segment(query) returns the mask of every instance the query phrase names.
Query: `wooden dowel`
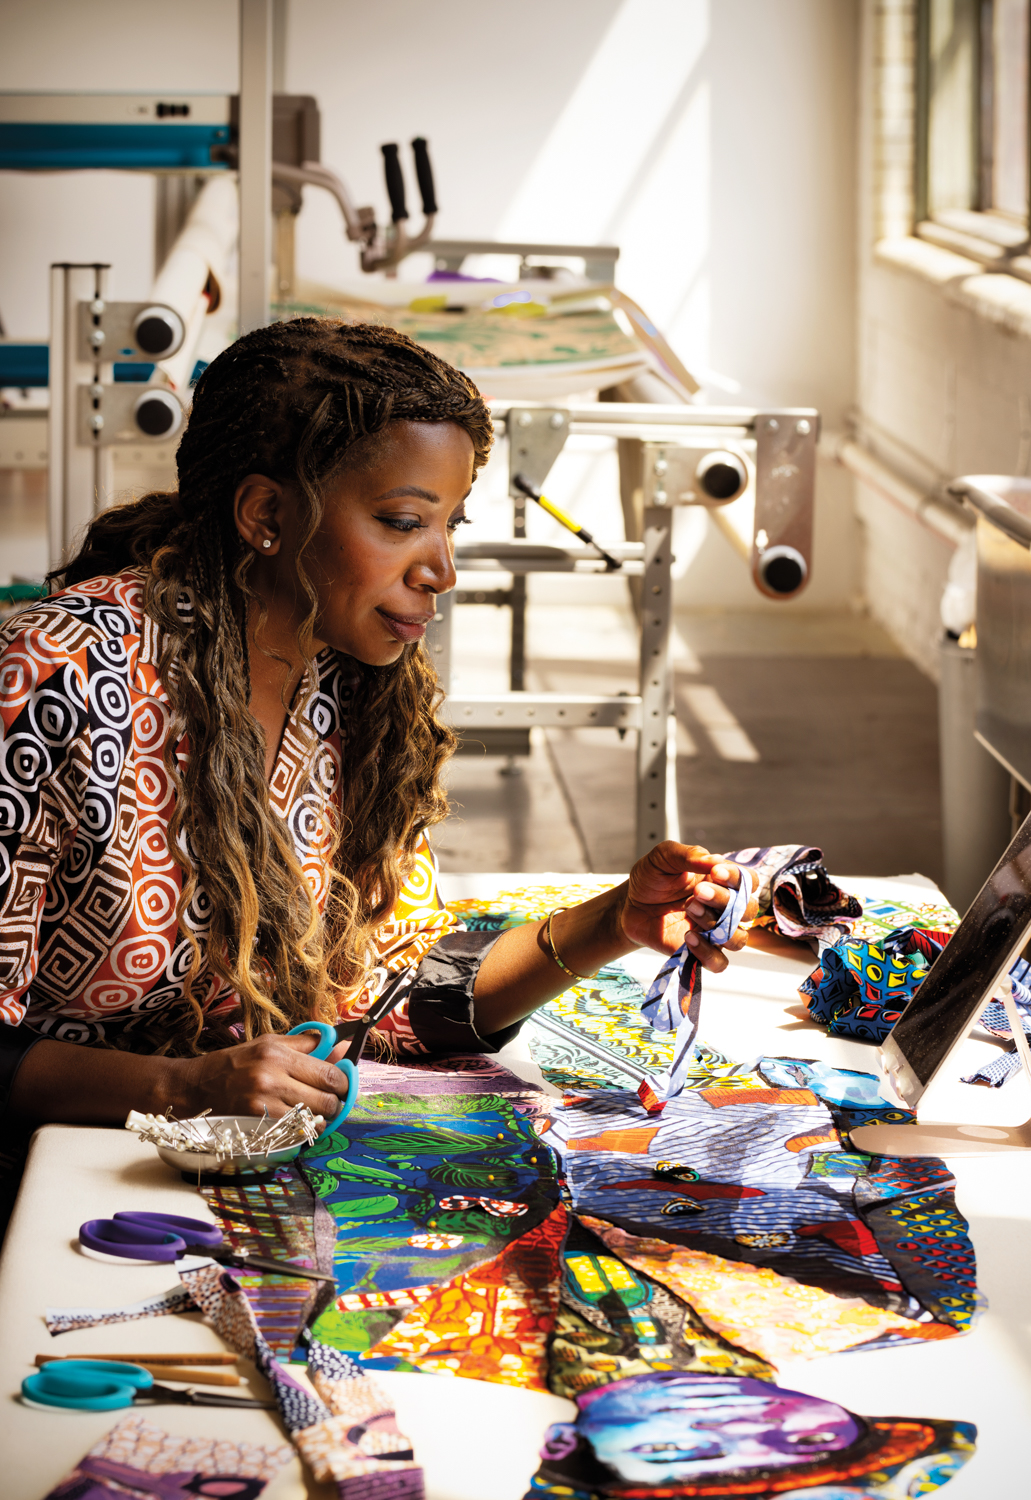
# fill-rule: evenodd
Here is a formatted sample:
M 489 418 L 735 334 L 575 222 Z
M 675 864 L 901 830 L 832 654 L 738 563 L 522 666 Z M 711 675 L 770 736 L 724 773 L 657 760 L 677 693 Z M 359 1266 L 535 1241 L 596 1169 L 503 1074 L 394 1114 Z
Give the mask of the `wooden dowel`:
M 239 1356 L 224 1352 L 208 1353 L 105 1353 L 53 1355 L 45 1354 L 35 1356 L 35 1365 L 39 1368 L 49 1362 L 71 1359 L 95 1359 L 151 1365 L 235 1365 Z
M 243 1383 L 241 1377 L 234 1371 L 207 1369 L 194 1365 L 190 1366 L 176 1365 L 164 1362 L 155 1364 L 138 1357 L 120 1358 L 119 1362 L 129 1363 L 147 1370 L 158 1382 L 173 1381 L 191 1384 L 215 1386 L 237 1386 Z M 37 1356 L 37 1363 L 44 1365 L 76 1356 L 57 1357 L 56 1361 L 45 1356 Z M 94 1356 L 110 1360 L 112 1356 Z

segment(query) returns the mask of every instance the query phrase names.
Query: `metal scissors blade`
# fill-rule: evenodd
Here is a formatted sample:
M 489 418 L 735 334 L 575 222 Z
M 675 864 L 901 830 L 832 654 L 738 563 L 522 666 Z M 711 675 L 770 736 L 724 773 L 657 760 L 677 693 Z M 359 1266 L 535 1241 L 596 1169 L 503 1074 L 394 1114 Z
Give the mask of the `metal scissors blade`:
M 155 1384 L 148 1388 L 137 1390 L 133 1399 L 133 1404 L 178 1404 L 196 1406 L 212 1406 L 229 1408 L 274 1410 L 276 1404 L 255 1398 L 234 1396 L 208 1391 L 200 1392 L 192 1387 L 180 1389 Z
M 335 1284 L 335 1277 L 314 1269 L 297 1266 L 289 1262 L 276 1259 L 227 1250 L 220 1250 L 209 1254 L 209 1258 L 223 1265 L 242 1269 L 251 1268 L 261 1271 L 325 1282 Z

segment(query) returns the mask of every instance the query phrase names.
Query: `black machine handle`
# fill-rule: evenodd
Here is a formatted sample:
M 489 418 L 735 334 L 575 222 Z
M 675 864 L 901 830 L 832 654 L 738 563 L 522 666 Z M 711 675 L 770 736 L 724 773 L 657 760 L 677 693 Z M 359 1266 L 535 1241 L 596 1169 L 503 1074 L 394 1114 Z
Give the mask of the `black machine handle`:
M 388 143 L 381 147 L 384 160 L 386 186 L 391 205 L 392 221 L 396 223 L 409 219 L 405 197 L 405 186 L 396 143 Z
M 428 217 L 437 213 L 438 209 L 435 197 L 435 188 L 432 169 L 430 161 L 427 140 L 421 137 L 417 137 L 412 140 L 411 144 L 415 160 L 416 173 L 422 200 L 423 215 Z

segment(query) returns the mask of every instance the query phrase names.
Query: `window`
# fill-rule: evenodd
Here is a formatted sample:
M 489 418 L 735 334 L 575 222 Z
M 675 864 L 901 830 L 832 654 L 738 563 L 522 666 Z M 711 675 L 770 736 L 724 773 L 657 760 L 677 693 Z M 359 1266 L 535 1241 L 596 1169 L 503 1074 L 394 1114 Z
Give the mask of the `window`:
M 1030 162 L 1028 94 L 1031 0 L 919 0 L 917 67 L 918 119 L 916 203 L 919 234 L 989 261 L 1001 260 L 1028 246 Z M 963 245 L 964 236 L 983 244 Z

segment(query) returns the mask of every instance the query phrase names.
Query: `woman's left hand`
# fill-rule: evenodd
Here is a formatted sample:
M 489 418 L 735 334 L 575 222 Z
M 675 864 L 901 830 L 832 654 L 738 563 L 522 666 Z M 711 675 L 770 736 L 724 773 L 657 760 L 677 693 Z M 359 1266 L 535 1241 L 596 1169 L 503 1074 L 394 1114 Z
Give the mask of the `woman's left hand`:
M 649 947 L 671 954 L 685 943 L 703 967 L 717 973 L 728 967 L 724 951 L 705 940 L 704 932 L 717 925 L 730 898 L 730 889 L 737 889 L 743 878 L 754 888 L 752 873 L 698 846 L 688 846 L 668 840 L 656 846 L 632 867 L 620 916 L 621 931 L 630 945 Z M 724 947 L 733 951 L 747 943 L 748 927 L 757 915 L 757 900 L 753 893 L 738 927 Z

